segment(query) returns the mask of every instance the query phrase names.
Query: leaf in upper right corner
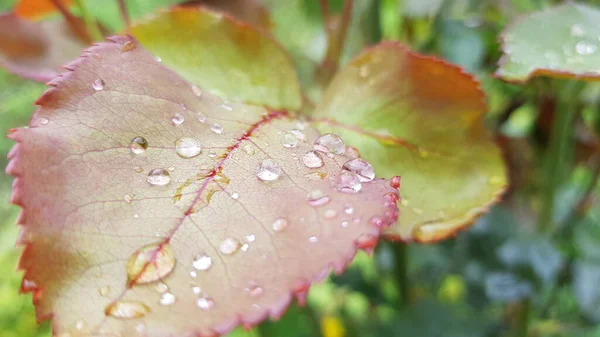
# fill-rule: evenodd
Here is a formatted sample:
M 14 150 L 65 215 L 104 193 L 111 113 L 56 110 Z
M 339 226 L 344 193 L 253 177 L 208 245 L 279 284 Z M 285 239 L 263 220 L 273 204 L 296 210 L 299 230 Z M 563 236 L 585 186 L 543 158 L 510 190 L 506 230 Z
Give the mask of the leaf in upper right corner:
M 487 211 L 489 206 L 497 201 L 507 185 L 506 171 L 500 151 L 482 122 L 485 111 L 484 95 L 477 82 L 458 67 L 433 58 L 418 55 L 397 43 L 385 42 L 368 50 L 356 58 L 334 78 L 314 114 L 322 131 L 336 133 L 359 150 L 363 157 L 371 163 L 379 175 L 390 177 L 396 175 L 402 175 L 401 195 L 403 199 L 399 221 L 386 232 L 390 237 L 421 242 L 437 241 L 472 223 L 476 217 Z
M 596 6 L 568 2 L 543 11 L 531 14 L 516 21 L 503 32 L 502 37 L 504 54 L 500 62 L 500 66 L 496 73 L 498 77 L 510 82 L 524 82 L 532 77 L 540 75 L 555 77 L 572 78 L 578 78 L 588 80 L 600 80 L 600 21 L 600 9 Z

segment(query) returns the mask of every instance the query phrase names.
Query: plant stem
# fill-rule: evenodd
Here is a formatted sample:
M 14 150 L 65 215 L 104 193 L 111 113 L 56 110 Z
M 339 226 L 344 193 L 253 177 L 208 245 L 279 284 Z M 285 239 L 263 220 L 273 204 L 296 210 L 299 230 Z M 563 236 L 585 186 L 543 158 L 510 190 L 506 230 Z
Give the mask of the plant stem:
M 384 39 L 391 40 L 400 40 L 401 36 L 402 24 L 403 19 L 402 14 L 402 10 L 403 0 L 381 0 L 381 4 L 379 14 L 382 34 Z
M 125 31 L 129 32 L 130 22 L 129 14 L 128 10 L 127 5 L 125 0 L 118 0 L 119 8 L 122 19 L 125 27 Z
M 400 304 L 402 308 L 407 307 L 410 303 L 410 284 L 409 284 L 407 263 L 408 261 L 408 245 L 403 243 L 392 243 L 393 251 L 394 251 L 395 263 L 394 275 L 398 291 L 400 292 Z
M 330 16 L 330 12 L 327 0 L 320 0 L 320 4 L 325 28 L 327 35 L 327 49 L 325 57 L 321 66 L 318 70 L 319 74 L 319 82 L 324 86 L 329 83 L 330 80 L 337 71 L 339 64 L 339 60 L 343 50 L 350 21 L 352 16 L 353 0 L 344 0 L 344 3 L 340 20 L 335 20 Z
M 64 4 L 59 0 L 50 0 L 52 3 L 61 14 L 69 26 L 72 32 L 88 43 L 92 43 L 93 41 L 85 27 L 78 18 L 74 16 Z
M 527 337 L 528 335 L 529 322 L 530 306 L 530 299 L 525 299 L 520 302 L 520 306 L 518 314 L 517 320 L 514 331 L 514 337 Z
M 91 36 L 94 41 L 99 41 L 103 39 L 103 37 L 99 29 L 96 21 L 89 11 L 86 5 L 85 0 L 76 0 L 74 1 L 79 8 L 82 16 L 89 35 Z

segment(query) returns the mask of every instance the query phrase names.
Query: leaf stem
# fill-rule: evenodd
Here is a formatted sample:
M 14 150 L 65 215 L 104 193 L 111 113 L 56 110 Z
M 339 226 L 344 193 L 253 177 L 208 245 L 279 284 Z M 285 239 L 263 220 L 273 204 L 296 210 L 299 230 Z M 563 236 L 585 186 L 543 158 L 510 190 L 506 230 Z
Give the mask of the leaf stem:
M 400 40 L 401 36 L 402 24 L 403 18 L 402 14 L 403 0 L 381 0 L 381 2 L 379 14 L 382 34 L 384 39 L 391 40 Z
M 125 27 L 125 31 L 129 33 L 130 21 L 129 14 L 126 2 L 125 0 L 118 0 L 119 8 L 122 19 Z
M 50 0 L 52 3 L 61 14 L 69 26 L 71 31 L 88 43 L 92 43 L 93 41 L 88 32 L 78 19 L 78 18 L 73 15 L 69 10 L 62 2 L 61 0 Z
M 99 29 L 96 21 L 89 11 L 86 5 L 85 0 L 75 0 L 76 4 L 80 10 L 82 18 L 83 18 L 88 33 L 94 41 L 99 41 L 103 39 L 103 37 Z
M 517 319 L 513 336 L 516 337 L 527 337 L 529 328 L 529 319 L 530 311 L 531 304 L 529 299 L 525 299 L 519 302 L 520 306 L 518 313 Z
M 395 265 L 394 274 L 397 288 L 400 293 L 400 306 L 404 308 L 410 304 L 410 287 L 408 275 L 408 245 L 403 243 L 392 243 L 393 250 L 395 259 Z
M 336 72 L 339 66 L 339 60 L 343 50 L 349 25 L 352 18 L 353 0 L 344 0 L 344 3 L 341 16 L 338 21 L 331 17 L 327 0 L 320 0 L 320 4 L 321 8 L 324 25 L 327 35 L 327 49 L 325 57 L 319 70 L 320 74 L 319 82 L 324 86 L 328 83 Z

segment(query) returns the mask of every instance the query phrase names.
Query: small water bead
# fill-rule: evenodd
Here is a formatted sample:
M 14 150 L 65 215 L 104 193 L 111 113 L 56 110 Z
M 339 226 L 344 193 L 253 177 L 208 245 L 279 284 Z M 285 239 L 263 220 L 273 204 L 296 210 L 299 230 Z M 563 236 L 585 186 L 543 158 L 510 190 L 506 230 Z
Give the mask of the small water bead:
M 176 302 L 176 298 L 173 294 L 169 292 L 166 292 L 161 295 L 159 302 L 161 305 L 166 306 L 174 304 Z
M 200 287 L 198 286 L 193 286 L 192 288 L 192 292 L 196 295 L 200 295 L 202 291 Z
M 246 235 L 245 238 L 246 241 L 251 243 L 255 241 L 256 240 L 256 236 L 253 234 L 248 234 L 250 235 Z
M 252 286 L 246 289 L 251 297 L 258 297 L 263 294 L 264 290 L 262 287 L 255 285 Z
M 575 46 L 575 48 L 578 54 L 583 55 L 589 55 L 594 54 L 597 50 L 598 47 L 595 44 L 589 43 L 585 41 L 579 41 Z
M 384 219 L 378 216 L 374 216 L 370 218 L 370 223 L 375 226 L 377 227 L 381 227 L 385 224 Z
M 105 86 L 106 85 L 104 80 L 99 78 L 100 79 L 97 79 L 93 82 L 92 87 L 95 91 L 99 91 L 104 90 Z
M 138 136 L 132 139 L 130 143 L 130 150 L 132 153 L 137 155 L 145 153 L 145 152 L 148 147 L 148 142 L 144 137 Z
M 296 136 L 289 132 L 287 132 L 282 136 L 282 140 L 281 141 L 283 146 L 287 148 L 294 148 L 296 147 L 298 143 L 298 139 Z
M 209 270 L 212 266 L 212 258 L 206 254 L 201 254 L 197 256 L 196 256 L 193 261 L 192 263 L 193 267 L 197 270 L 204 271 Z
M 201 89 L 197 86 L 196 85 L 192 85 L 191 88 L 192 92 L 198 97 L 201 97 L 202 93 Z
M 214 306 L 215 302 L 211 298 L 205 297 L 200 297 L 196 302 L 197 307 L 204 310 L 208 310 L 210 309 Z
M 185 120 L 185 117 L 180 113 L 175 113 L 171 120 L 172 125 L 177 126 L 181 125 Z
M 239 197 L 239 193 L 235 192 L 231 194 L 231 197 L 235 200 L 237 200 Z
M 164 283 L 160 282 L 155 285 L 155 289 L 157 292 L 162 294 L 167 292 L 169 290 L 168 286 Z
M 318 242 L 318 238 L 316 236 L 312 236 L 310 237 L 309 238 L 309 242 L 314 243 Z
M 107 297 L 110 293 L 111 289 L 110 286 L 104 286 L 98 289 L 98 291 L 99 295 L 103 297 Z
M 162 58 L 156 55 L 155 57 L 154 55 L 154 59 L 158 62 L 160 62 L 158 63 L 162 62 Z
M 254 146 L 248 143 L 242 146 L 242 150 L 247 154 L 250 155 L 254 155 L 256 152 L 256 150 Z
M 179 156 L 183 158 L 193 158 L 201 153 L 201 147 L 200 143 L 196 140 L 192 138 L 181 138 L 176 141 L 175 145 L 176 147 L 176 151 Z
M 342 221 L 341 224 L 341 226 L 345 228 L 348 227 L 349 224 L 348 221 Z
M 214 150 L 210 150 L 208 156 L 210 158 L 215 158 L 216 156 L 216 152 Z
M 49 119 L 44 117 L 40 117 L 42 118 L 39 118 L 39 123 L 42 125 L 47 125 L 49 123 Z
M 306 142 L 306 135 L 301 131 L 297 129 L 293 129 L 288 132 L 293 135 L 297 139 L 303 142 Z
M 285 229 L 289 224 L 287 220 L 283 218 L 278 218 L 273 222 L 272 227 L 274 231 L 279 232 Z
M 307 195 L 308 203 L 312 206 L 316 207 L 325 205 L 329 203 L 330 202 L 330 198 L 324 194 L 321 190 L 313 190 Z
M 152 185 L 159 186 L 163 186 L 169 184 L 170 180 L 171 180 L 169 172 L 166 169 L 162 168 L 157 168 L 152 170 L 148 173 L 147 182 L 151 184 Z
M 337 216 L 337 211 L 332 209 L 327 209 L 323 214 L 326 219 L 331 219 Z
M 130 258 L 127 265 L 127 270 L 128 282 L 138 284 L 150 283 L 161 279 L 173 271 L 176 262 L 173 254 L 168 244 L 160 244 L 153 243 L 144 246 L 136 251 Z
M 244 252 L 248 251 L 249 247 L 249 244 L 245 243 L 247 244 L 243 244 L 240 249 Z
M 207 118 L 203 113 L 199 112 L 196 115 L 197 120 L 201 123 L 205 123 Z
M 315 141 L 313 146 L 315 150 L 323 152 L 328 153 L 339 155 L 343 155 L 345 153 L 346 147 L 342 139 L 338 136 L 334 134 L 329 133 L 319 136 Z
M 75 322 L 75 329 L 79 331 L 83 331 L 84 330 L 86 326 L 86 322 L 84 320 L 80 319 Z
M 138 173 L 142 173 L 143 171 L 143 167 L 139 166 L 135 166 L 134 169 L 134 171 Z
M 124 197 L 124 201 L 128 203 L 131 203 L 133 199 L 133 197 L 131 195 L 127 194 Z
M 355 158 L 348 161 L 342 167 L 347 170 L 356 174 L 361 182 L 368 182 L 372 181 L 375 177 L 375 173 L 373 168 L 371 164 L 364 160 L 359 158 Z
M 219 123 L 213 123 L 211 126 L 211 131 L 216 134 L 222 134 L 224 131 L 224 126 Z
M 240 248 L 240 243 L 237 239 L 230 237 L 228 237 L 222 241 L 219 247 L 221 252 L 222 253 L 226 255 L 231 255 L 237 252 Z
M 136 332 L 140 334 L 144 334 L 146 332 L 147 328 L 146 324 L 142 322 L 137 324 L 136 324 L 135 328 Z
M 354 213 L 354 208 L 351 206 L 346 206 L 344 209 L 344 213 L 350 215 Z
M 323 166 L 324 162 L 322 157 L 317 151 L 311 150 L 310 150 L 303 155 L 302 160 L 303 163 L 306 167 L 311 168 L 319 168 Z
M 259 165 L 256 172 L 256 176 L 263 181 L 273 181 L 279 178 L 282 172 L 282 171 L 278 163 L 271 159 L 264 159 Z
M 121 300 L 111 304 L 107 306 L 105 310 L 105 314 L 112 317 L 122 319 L 129 319 L 140 318 L 145 316 L 152 311 L 148 306 L 140 302 L 134 301 Z
M 337 187 L 338 191 L 345 193 L 357 193 L 361 190 L 362 186 L 358 175 L 352 172 L 346 171 L 342 171 L 338 176 L 338 180 Z
M 197 276 L 197 272 L 195 271 L 190 271 L 190 273 L 189 273 L 191 278 L 196 278 Z

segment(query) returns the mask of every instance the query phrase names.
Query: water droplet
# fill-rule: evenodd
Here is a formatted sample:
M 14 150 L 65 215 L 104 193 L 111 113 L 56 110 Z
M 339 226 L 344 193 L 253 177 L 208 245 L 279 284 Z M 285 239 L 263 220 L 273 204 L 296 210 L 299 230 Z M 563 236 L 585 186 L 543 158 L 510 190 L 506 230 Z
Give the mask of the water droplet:
M 293 129 L 288 132 L 290 133 L 294 136 L 299 140 L 303 142 L 306 142 L 306 135 L 301 131 L 297 129 Z
M 370 223 L 375 226 L 378 227 L 382 227 L 384 224 L 384 219 L 378 216 L 374 216 L 370 218 Z
M 246 143 L 248 144 L 246 144 L 242 146 L 242 150 L 246 153 L 250 155 L 252 155 L 256 153 L 256 149 L 255 148 L 253 145 Z
M 192 85 L 191 88 L 192 92 L 198 97 L 201 97 L 202 93 L 201 89 L 197 86 L 196 85 Z
M 246 289 L 251 297 L 258 297 L 263 294 L 264 290 L 262 287 L 255 285 L 252 286 Z
M 570 29 L 570 32 L 571 36 L 576 37 L 580 37 L 584 35 L 585 33 L 584 29 L 578 24 L 573 24 Z
M 249 244 L 245 243 L 247 244 L 243 244 L 241 247 L 241 249 L 244 253 L 245 252 L 249 249 Z
M 237 252 L 240 248 L 240 243 L 237 239 L 230 237 L 228 237 L 222 241 L 219 247 L 221 252 L 222 253 L 226 255 L 231 255 Z
M 336 217 L 337 215 L 337 211 L 332 209 L 329 209 L 324 212 L 324 216 L 326 219 L 330 219 Z
M 148 146 L 148 142 L 144 137 L 138 136 L 132 139 L 130 143 L 130 151 L 134 154 L 144 154 Z
M 344 209 L 344 213 L 350 215 L 354 213 L 354 208 L 351 206 L 346 206 Z
M 147 182 L 151 184 L 151 185 L 162 186 L 167 185 L 170 181 L 171 180 L 169 172 L 166 169 L 162 168 L 157 168 L 152 170 L 148 173 Z
M 338 136 L 334 134 L 329 133 L 321 136 L 316 139 L 313 146 L 315 150 L 323 152 L 328 153 L 339 155 L 343 155 L 345 151 L 346 147 L 342 139 Z
M 254 234 L 250 234 L 245 236 L 246 241 L 251 243 L 255 241 L 256 240 L 256 236 Z
M 160 304 L 166 306 L 174 304 L 176 300 L 176 298 L 173 294 L 169 292 L 166 292 L 162 294 L 159 301 Z
M 287 148 L 294 148 L 297 146 L 298 142 L 298 138 L 290 132 L 286 132 L 283 136 L 281 141 L 283 146 Z
M 324 193 L 320 190 L 313 190 L 307 195 L 308 202 L 311 206 L 315 206 L 316 207 L 325 205 L 329 203 L 330 199 L 328 196 L 324 195 Z
M 202 291 L 200 287 L 198 286 L 193 286 L 192 288 L 192 292 L 196 295 L 202 294 L 201 293 Z
M 277 232 L 284 230 L 289 224 L 287 220 L 283 218 L 279 218 L 275 220 L 272 225 L 273 230 Z
M 575 47 L 578 54 L 583 55 L 589 55 L 593 54 L 597 51 L 597 47 L 595 44 L 584 41 L 580 41 L 576 43 Z
M 239 197 L 239 193 L 235 192 L 231 194 L 231 197 L 235 200 L 237 200 Z
M 82 331 L 84 330 L 86 326 L 86 322 L 84 320 L 80 319 L 76 321 L 74 326 L 77 331 Z
M 352 172 L 346 171 L 342 171 L 338 176 L 338 186 L 337 184 L 338 191 L 345 193 L 357 193 L 361 190 L 362 186 L 358 175 Z
M 162 63 L 162 58 L 158 56 L 154 56 L 154 58 L 156 61 L 160 63 L 161 61 Z
M 341 226 L 345 228 L 348 227 L 349 224 L 348 221 L 342 221 L 341 224 Z
M 224 127 L 219 123 L 213 123 L 211 126 L 211 131 L 216 134 L 222 134 L 224 130 Z
M 139 218 L 139 214 L 137 213 L 136 213 L 132 216 L 135 218 Z
M 99 295 L 103 297 L 107 297 L 110 293 L 111 290 L 110 286 L 102 286 L 104 287 L 100 287 L 98 290 Z
M 146 316 L 151 311 L 149 307 L 141 302 L 133 301 L 122 300 L 111 304 L 107 306 L 105 310 L 105 314 L 112 317 L 122 319 L 127 319 L 140 318 Z
M 142 173 L 143 171 L 143 167 L 139 166 L 135 166 L 134 169 L 134 171 L 138 173 Z
M 310 237 L 309 238 L 309 242 L 314 243 L 318 242 L 318 238 L 316 236 L 312 236 Z
M 146 332 L 147 328 L 146 324 L 142 322 L 137 324 L 136 323 L 135 329 L 137 333 L 142 334 Z
M 152 282 L 161 279 L 173 271 L 176 262 L 172 252 L 168 244 L 160 244 L 153 243 L 144 246 L 136 251 L 130 258 L 127 265 L 128 282 L 131 283 L 140 284 Z
M 176 141 L 175 145 L 176 147 L 176 151 L 179 156 L 183 158 L 191 158 L 196 156 L 201 153 L 201 147 L 198 141 L 192 138 L 181 138 Z
M 256 175 L 260 180 L 267 181 L 273 181 L 279 178 L 282 172 L 281 168 L 274 160 L 270 159 L 264 159 L 257 168 Z
M 161 282 L 156 284 L 155 289 L 158 293 L 165 293 L 169 290 L 168 286 L 164 283 Z
M 49 123 L 49 119 L 44 117 L 40 117 L 42 118 L 39 118 L 39 123 L 42 125 L 47 125 Z
M 346 162 L 342 167 L 347 170 L 356 174 L 361 182 L 368 182 L 372 181 L 375 177 L 375 173 L 373 168 L 371 164 L 364 160 L 359 158 L 355 158 Z
M 212 258 L 206 254 L 201 254 L 197 256 L 193 260 L 192 264 L 194 268 L 201 271 L 205 271 L 210 269 L 212 265 Z
M 197 307 L 204 310 L 208 310 L 210 309 L 214 306 L 215 302 L 211 298 L 205 297 L 200 297 L 196 302 Z
M 190 271 L 190 273 L 189 273 L 191 278 L 196 278 L 197 276 L 197 272 L 195 271 Z
M 324 162 L 322 157 L 317 151 L 311 150 L 310 150 L 303 155 L 302 160 L 303 163 L 306 167 L 311 168 L 319 168 L 323 166 Z
M 96 79 L 93 83 L 92 86 L 94 90 L 99 91 L 103 90 L 105 88 L 105 84 L 106 85 L 104 80 L 99 78 L 100 79 Z
M 131 203 L 133 199 L 133 197 L 131 195 L 127 194 L 124 197 L 124 201 L 128 203 Z
M 210 158 L 215 158 L 216 156 L 216 152 L 214 150 L 210 150 L 208 156 Z
M 176 126 L 180 125 L 185 121 L 185 117 L 180 113 L 175 113 L 171 120 L 172 125 Z

